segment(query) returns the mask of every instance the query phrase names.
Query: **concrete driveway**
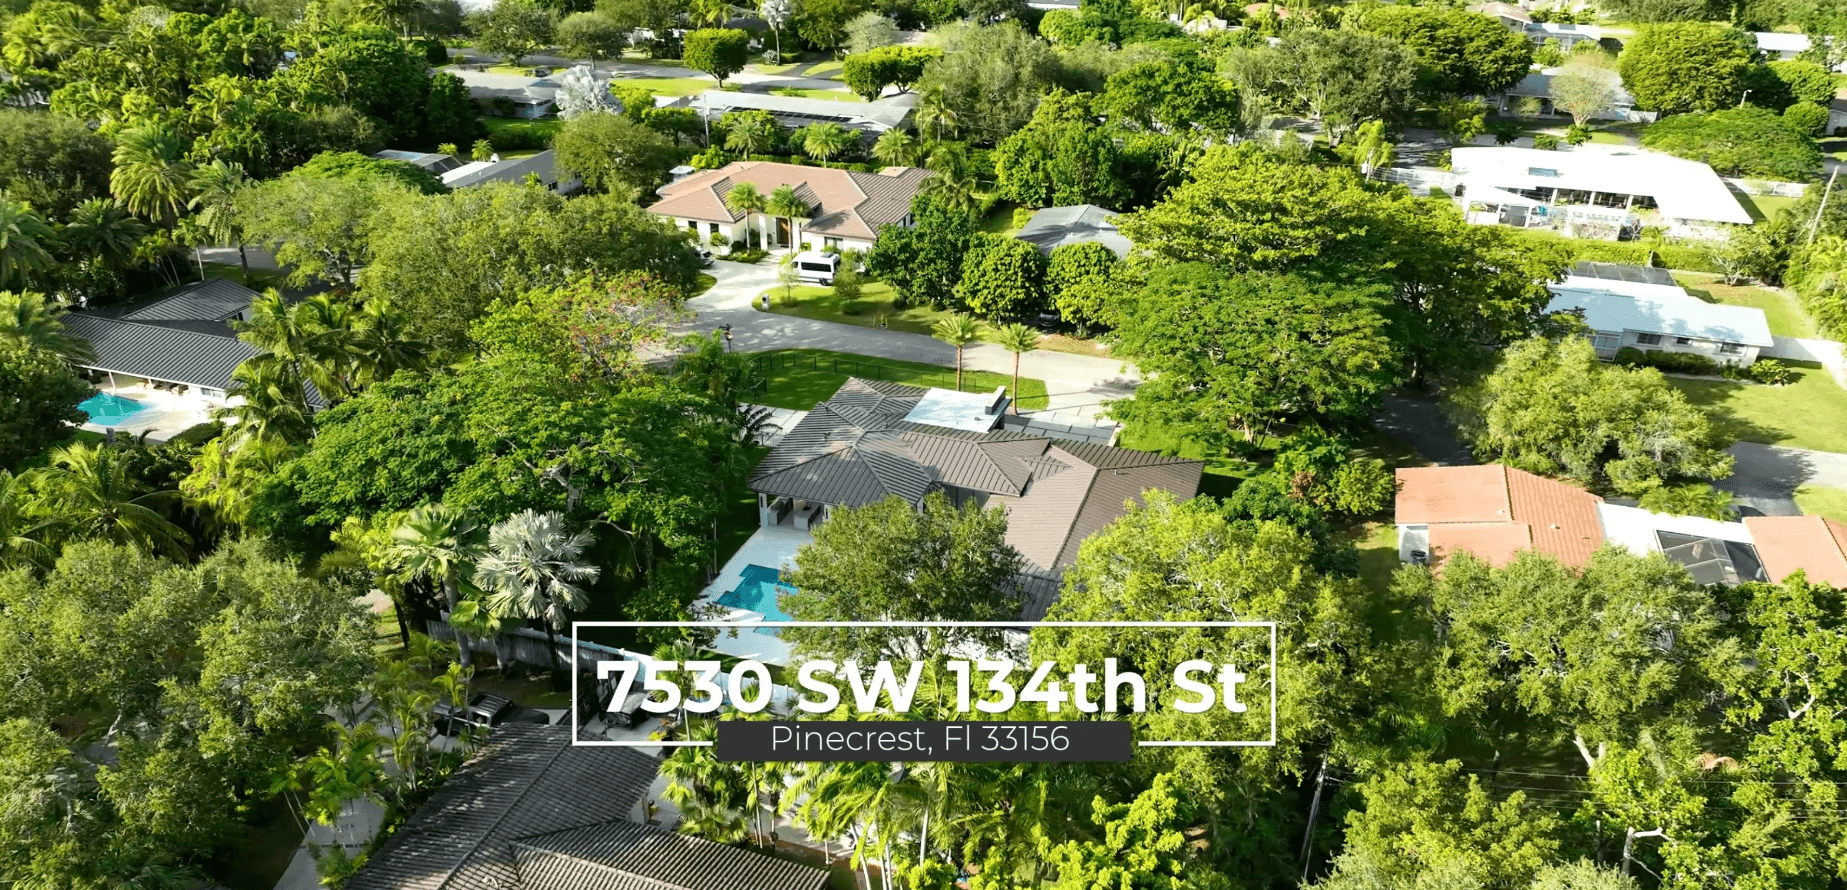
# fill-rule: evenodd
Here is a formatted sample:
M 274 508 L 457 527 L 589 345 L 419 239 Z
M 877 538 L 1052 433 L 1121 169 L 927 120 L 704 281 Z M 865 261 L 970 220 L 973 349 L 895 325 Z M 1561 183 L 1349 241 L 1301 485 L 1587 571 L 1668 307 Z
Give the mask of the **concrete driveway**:
M 753 265 L 718 261 L 707 271 L 718 280 L 712 289 L 687 304 L 698 316 L 688 330 L 709 331 L 730 323 L 736 350 L 755 351 L 802 348 L 828 350 L 888 359 L 954 367 L 955 348 L 928 336 L 778 315 L 755 308 L 757 296 L 776 285 L 775 255 Z M 1071 419 L 1090 420 L 1104 401 L 1128 397 L 1141 380 L 1138 371 L 1120 360 L 1035 350 L 1020 357 L 1020 375 L 1046 381 L 1050 407 L 1038 415 L 1059 422 Z M 998 346 L 984 342 L 964 349 L 965 368 L 1012 374 L 1014 356 Z

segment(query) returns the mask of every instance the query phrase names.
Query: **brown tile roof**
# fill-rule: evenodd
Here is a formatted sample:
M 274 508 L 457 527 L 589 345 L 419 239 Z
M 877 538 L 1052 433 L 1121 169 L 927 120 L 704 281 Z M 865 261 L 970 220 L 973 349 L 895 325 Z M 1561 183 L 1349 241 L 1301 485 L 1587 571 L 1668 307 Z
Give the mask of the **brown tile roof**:
M 1569 565 L 1583 565 L 1603 543 L 1603 531 L 1597 508 L 1602 498 L 1570 485 L 1500 465 L 1406 468 L 1397 470 L 1396 524 L 1428 526 L 1434 560 L 1441 560 L 1443 552 L 1467 549 L 1492 564 L 1504 564 L 1520 549 L 1531 549 L 1554 556 Z
M 1791 517 L 1746 517 L 1744 522 L 1750 532 L 1763 566 L 1771 581 L 1780 582 L 1795 571 L 1802 570 L 1809 581 L 1847 588 L 1847 527 L 1833 520 L 1815 516 Z
M 930 492 L 949 487 L 982 493 L 1009 512 L 1007 542 L 1025 557 L 1029 571 L 1058 574 L 1073 562 L 1081 542 L 1126 512 L 1125 502 L 1140 502 L 1142 491 L 1161 487 L 1184 499 L 1196 494 L 1203 462 L 1007 430 L 978 433 L 904 421 L 926 390 L 899 384 L 850 378 L 829 401 L 821 403 L 789 431 L 752 474 L 750 488 L 761 493 L 847 506 L 862 506 L 895 494 L 915 504 Z
M 658 774 L 658 760 L 628 748 L 572 746 L 568 727 L 512 724 L 497 728 L 488 742 L 388 839 L 346 885 L 353 890 L 820 890 L 826 879 L 823 871 L 629 822 L 627 817 Z
M 902 221 L 909 213 L 912 199 L 925 179 L 934 174 L 921 168 L 888 168 L 880 174 L 770 162 L 739 161 L 714 170 L 692 175 L 661 190 L 662 200 L 648 207 L 651 213 L 685 219 L 730 223 L 744 218 L 725 207 L 724 199 L 737 184 L 749 182 L 766 195 L 786 184 L 811 205 L 814 217 L 801 225 L 803 230 L 842 237 L 871 240 L 883 226 Z

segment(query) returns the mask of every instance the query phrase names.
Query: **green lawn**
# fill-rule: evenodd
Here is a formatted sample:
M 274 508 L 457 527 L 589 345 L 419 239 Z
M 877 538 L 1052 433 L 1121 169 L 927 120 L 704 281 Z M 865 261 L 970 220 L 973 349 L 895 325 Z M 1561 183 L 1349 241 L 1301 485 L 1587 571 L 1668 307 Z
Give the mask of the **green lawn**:
M 1794 294 L 1786 291 L 1780 292 L 1752 285 L 1726 285 L 1720 277 L 1694 273 L 1679 273 L 1675 279 L 1693 295 L 1709 302 L 1758 308 L 1764 311 L 1771 332 L 1775 335 L 1789 337 L 1813 337 L 1817 335 L 1813 324 L 1801 310 Z
M 562 129 L 564 121 L 555 119 L 534 120 L 490 116 L 483 118 L 490 134 L 508 131 L 532 131 L 540 134 L 549 141 L 558 132 Z M 464 154 L 469 150 L 470 146 L 457 146 Z
M 1727 381 L 1669 378 L 1669 383 L 1684 392 L 1690 400 L 1712 413 L 1719 428 L 1731 438 L 1755 442 L 1837 452 L 1847 451 L 1847 390 L 1843 390 L 1826 370 L 1809 363 L 1793 363 L 1797 381 L 1785 387 L 1740 384 Z
M 619 61 L 633 64 L 660 67 L 686 68 L 685 62 L 678 59 L 660 59 L 648 57 L 645 51 L 632 48 L 624 51 Z
M 893 306 L 895 294 L 891 286 L 883 282 L 867 282 L 857 307 L 849 314 L 831 287 L 800 285 L 786 291 L 781 287 L 772 287 L 768 292 L 771 297 L 771 313 L 866 327 L 879 327 L 882 317 L 888 329 L 929 335 L 936 321 L 949 313 L 926 306 L 915 306 L 899 309 Z M 761 307 L 759 299 L 751 305 Z
M 1772 220 L 1784 209 L 1796 203 L 1797 198 L 1772 195 L 1763 195 L 1755 196 L 1739 193 L 1733 194 L 1751 216 L 1754 222 Z
M 1154 424 L 1125 425 L 1117 438 L 1117 445 L 1122 448 L 1200 460 L 1205 464 L 1198 494 L 1221 498 L 1229 497 L 1243 480 L 1261 468 L 1248 460 L 1211 449 L 1199 442 L 1185 438 L 1169 427 Z
M 1393 575 L 1401 565 L 1398 552 L 1396 526 L 1389 522 L 1370 522 L 1362 525 L 1356 534 L 1353 542 L 1359 553 L 1360 578 L 1374 593 L 1384 594 L 1388 589 Z
M 839 79 L 842 69 L 842 62 L 838 60 L 827 60 L 816 64 L 799 75 L 803 77 L 833 79 Z
M 833 395 L 850 376 L 891 381 L 912 385 L 954 389 L 956 375 L 953 368 L 919 363 L 901 362 L 822 350 L 796 349 L 759 353 L 766 389 L 750 398 L 759 404 L 807 411 Z M 991 392 L 1001 385 L 1013 389 L 1012 375 L 980 371 L 964 371 L 961 389 L 968 392 Z M 1043 409 L 1047 403 L 1046 387 L 1042 380 L 1022 377 L 1017 393 L 1020 410 Z
M 712 275 L 702 272 L 697 276 L 695 287 L 692 296 L 697 296 L 703 294 L 712 288 L 716 283 L 716 279 Z
M 625 77 L 614 79 L 613 83 L 643 87 L 658 95 L 679 96 L 693 95 L 717 88 L 717 84 L 713 79 L 705 77 L 664 78 L 652 77 Z
M 1015 211 L 1021 206 L 1011 201 L 997 201 L 980 223 L 983 232 L 999 235 L 1003 237 L 1012 237 L 1023 227 L 1014 224 Z
M 1795 491 L 1795 502 L 1804 514 L 1821 516 L 1843 522 L 1847 522 L 1847 489 L 1810 485 L 1802 485 Z
M 773 94 L 783 96 L 800 97 L 847 102 L 861 102 L 860 97 L 848 91 L 828 89 L 809 89 L 786 87 L 779 87 L 772 90 Z

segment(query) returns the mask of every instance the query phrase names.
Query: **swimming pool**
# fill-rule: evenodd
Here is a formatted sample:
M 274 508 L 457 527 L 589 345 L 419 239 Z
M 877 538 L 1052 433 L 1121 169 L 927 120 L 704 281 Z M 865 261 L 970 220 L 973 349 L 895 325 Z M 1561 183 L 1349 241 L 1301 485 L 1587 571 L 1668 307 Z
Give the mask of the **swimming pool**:
M 99 392 L 80 403 L 77 407 L 89 415 L 91 423 L 104 426 L 116 426 L 145 410 L 146 406 L 140 402 L 108 393 Z
M 742 571 L 742 579 L 734 589 L 718 597 L 717 602 L 721 605 L 761 613 L 768 621 L 789 621 L 794 619 L 779 608 L 778 595 L 783 592 L 794 593 L 796 588 L 780 581 L 778 569 L 748 564 Z

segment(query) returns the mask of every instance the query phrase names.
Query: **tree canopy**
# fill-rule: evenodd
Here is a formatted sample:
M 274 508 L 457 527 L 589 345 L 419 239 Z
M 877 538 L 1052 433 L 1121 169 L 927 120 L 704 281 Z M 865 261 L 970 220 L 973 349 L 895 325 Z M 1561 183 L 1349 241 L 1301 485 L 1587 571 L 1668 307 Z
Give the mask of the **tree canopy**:
M 1720 24 L 1701 22 L 1682 22 L 1644 26 L 1626 45 L 1618 63 L 1624 85 L 1640 107 L 1667 115 L 1691 112 L 1710 112 L 1735 106 L 1742 100 L 1742 80 L 1756 45 L 1750 36 Z

